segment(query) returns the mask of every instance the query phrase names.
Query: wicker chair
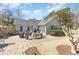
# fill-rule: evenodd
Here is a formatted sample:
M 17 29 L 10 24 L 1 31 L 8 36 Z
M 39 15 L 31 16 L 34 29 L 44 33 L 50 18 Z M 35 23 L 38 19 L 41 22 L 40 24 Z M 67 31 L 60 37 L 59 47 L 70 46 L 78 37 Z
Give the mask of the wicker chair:
M 19 36 L 20 38 L 24 38 L 24 33 L 20 33 Z
M 43 38 L 43 34 L 41 33 L 33 33 L 33 38 L 38 39 L 39 39 Z
M 26 32 L 25 34 L 25 38 L 28 39 L 33 39 L 31 38 L 30 38 L 32 34 L 31 32 Z

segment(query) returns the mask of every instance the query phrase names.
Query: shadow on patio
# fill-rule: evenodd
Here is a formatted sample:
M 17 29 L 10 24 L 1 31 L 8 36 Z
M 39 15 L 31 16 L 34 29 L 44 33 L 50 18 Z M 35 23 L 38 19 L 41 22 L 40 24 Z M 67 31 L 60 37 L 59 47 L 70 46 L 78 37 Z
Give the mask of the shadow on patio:
M 3 43 L 5 44 L 0 44 L 0 49 L 2 49 L 10 45 L 14 45 L 16 43 Z

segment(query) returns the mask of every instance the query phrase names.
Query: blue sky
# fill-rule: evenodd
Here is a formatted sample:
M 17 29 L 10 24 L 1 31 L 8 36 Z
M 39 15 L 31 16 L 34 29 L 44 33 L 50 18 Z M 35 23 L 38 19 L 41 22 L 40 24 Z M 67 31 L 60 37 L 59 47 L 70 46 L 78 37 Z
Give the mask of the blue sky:
M 22 16 L 22 18 L 27 19 L 35 19 L 40 20 L 47 16 L 51 11 L 56 11 L 62 9 L 66 7 L 69 7 L 73 10 L 75 10 L 76 7 L 77 8 L 79 7 L 79 4 L 77 3 L 19 3 L 21 4 L 17 3 L 16 4 L 14 3 L 8 3 L 10 4 L 6 3 L 2 3 L 4 4 L 0 4 L 0 10 L 5 9 L 3 8 L 7 8 L 14 10 L 14 13 L 16 16 L 15 11 L 19 6 L 21 11 L 20 12 Z M 78 13 L 79 11 L 78 11 L 79 9 L 78 10 L 77 9 L 76 9 L 76 13 L 77 11 Z M 8 7 L 8 6 L 9 6 L 10 7 Z

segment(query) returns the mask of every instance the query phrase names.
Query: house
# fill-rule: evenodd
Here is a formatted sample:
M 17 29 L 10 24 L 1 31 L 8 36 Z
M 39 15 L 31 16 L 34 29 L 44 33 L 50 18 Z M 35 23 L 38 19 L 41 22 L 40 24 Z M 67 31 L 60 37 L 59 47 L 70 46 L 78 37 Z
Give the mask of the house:
M 41 32 L 46 35 L 51 29 L 51 28 L 55 27 L 53 28 L 61 28 L 61 24 L 59 20 L 58 21 L 58 17 L 53 13 L 55 12 L 51 12 L 49 15 L 42 20 L 41 20 L 39 24 L 38 24 L 40 31 Z M 74 27 L 77 28 L 79 27 L 79 14 L 75 14 L 74 16 L 76 17 L 73 18 L 74 22 L 73 20 L 74 24 Z
M 40 21 L 41 20 L 36 20 L 32 19 L 26 20 L 16 19 L 14 20 L 16 31 L 17 33 L 24 32 L 28 31 L 33 32 L 38 28 L 37 26 Z
M 52 12 L 46 17 L 42 20 L 41 21 L 32 19 L 28 20 L 15 20 L 16 31 L 19 33 L 20 32 L 24 32 L 28 31 L 33 32 L 38 29 L 40 30 L 38 31 L 44 34 L 42 35 L 46 35 L 51 29 L 51 28 L 55 27 L 53 28 L 61 28 L 61 25 L 59 21 L 58 20 L 57 18 L 56 20 L 56 15 L 51 16 L 51 14 L 53 14 L 51 13 L 55 14 Z
M 38 25 L 41 32 L 45 35 L 52 29 L 50 28 L 54 28 L 52 27 L 57 28 L 61 28 L 61 26 L 60 22 L 56 19 L 55 18 L 56 16 L 55 15 L 52 17 L 46 17 L 44 20 L 40 21 L 40 23 Z

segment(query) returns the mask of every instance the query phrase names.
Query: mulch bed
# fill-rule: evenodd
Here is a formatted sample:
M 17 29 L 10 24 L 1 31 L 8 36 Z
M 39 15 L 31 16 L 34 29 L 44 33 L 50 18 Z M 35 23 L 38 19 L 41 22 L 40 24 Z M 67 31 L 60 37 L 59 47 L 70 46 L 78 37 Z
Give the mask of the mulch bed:
M 75 53 L 72 53 L 71 50 L 71 46 L 65 45 L 60 45 L 56 47 L 56 49 L 60 56 L 61 55 L 75 55 Z
M 42 55 L 38 52 L 40 51 L 35 47 L 31 47 L 29 48 L 26 50 L 25 50 L 24 54 L 27 55 Z

